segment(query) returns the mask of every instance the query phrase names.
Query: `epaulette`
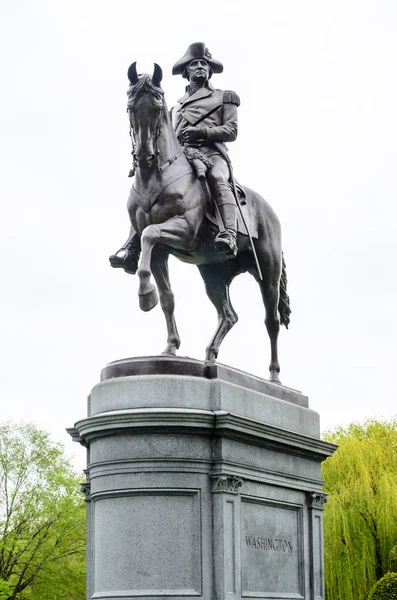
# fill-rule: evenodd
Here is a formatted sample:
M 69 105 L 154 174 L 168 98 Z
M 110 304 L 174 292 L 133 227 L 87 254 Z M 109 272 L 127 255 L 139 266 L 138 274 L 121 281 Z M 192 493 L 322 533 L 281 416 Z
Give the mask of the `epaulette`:
M 239 96 L 233 91 L 227 90 L 223 92 L 223 103 L 231 103 L 237 106 L 241 105 L 240 104 L 240 100 Z

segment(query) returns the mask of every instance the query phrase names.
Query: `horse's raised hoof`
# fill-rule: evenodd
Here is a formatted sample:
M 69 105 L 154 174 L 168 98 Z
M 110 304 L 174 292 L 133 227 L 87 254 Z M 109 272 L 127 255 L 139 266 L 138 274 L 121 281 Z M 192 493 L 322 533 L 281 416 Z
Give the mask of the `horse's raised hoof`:
M 271 371 L 269 377 L 269 381 L 272 383 L 279 384 L 277 385 L 282 385 L 280 380 L 279 377 L 279 373 L 276 371 Z
M 147 292 L 143 294 L 139 294 L 139 306 L 142 311 L 147 312 L 153 309 L 157 305 L 158 301 L 158 296 L 156 288 L 154 285 L 151 285 L 151 289 Z

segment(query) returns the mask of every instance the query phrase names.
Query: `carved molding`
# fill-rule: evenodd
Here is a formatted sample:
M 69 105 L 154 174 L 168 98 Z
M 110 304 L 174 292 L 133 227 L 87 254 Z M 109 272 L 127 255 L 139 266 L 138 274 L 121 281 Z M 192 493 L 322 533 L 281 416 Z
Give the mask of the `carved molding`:
M 226 435 L 229 439 L 253 443 L 257 446 L 288 453 L 297 456 L 301 456 L 319 462 L 332 455 L 336 448 L 333 444 L 301 434 L 223 411 L 212 411 L 181 408 L 153 408 L 149 409 L 120 409 L 98 414 L 76 422 L 76 430 L 84 443 L 88 445 L 94 440 L 108 435 L 113 436 L 120 432 L 155 429 L 160 432 L 169 432 L 171 428 L 190 428 L 194 431 L 205 430 L 216 433 L 221 437 Z
M 91 500 L 91 483 L 87 481 L 88 482 L 81 482 L 80 484 L 80 488 L 81 492 L 85 495 L 85 500 L 86 502 L 90 502 Z
M 66 428 L 67 433 L 72 437 L 72 441 L 79 443 L 83 446 L 87 448 L 88 448 L 88 446 L 86 442 L 81 438 L 79 433 L 75 427 L 69 427 L 71 428 Z
M 311 493 L 307 493 L 307 497 L 308 507 L 311 508 L 315 509 L 324 510 L 325 503 L 327 502 L 327 495 L 323 493 L 317 492 L 309 492 Z
M 239 478 L 235 476 L 221 476 L 213 481 L 212 492 L 215 493 L 223 492 L 235 494 L 237 495 L 240 491 L 243 484 L 243 479 Z

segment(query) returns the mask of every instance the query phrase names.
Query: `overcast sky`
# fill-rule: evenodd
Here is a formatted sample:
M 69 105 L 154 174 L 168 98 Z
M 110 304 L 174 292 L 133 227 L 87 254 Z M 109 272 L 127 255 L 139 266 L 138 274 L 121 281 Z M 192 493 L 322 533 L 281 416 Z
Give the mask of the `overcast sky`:
M 396 360 L 397 84 L 397 3 L 393 0 L 214 0 L 206 2 L 107 0 L 1 0 L 0 191 L 1 203 L 1 419 L 32 420 L 64 442 L 79 467 L 84 467 L 84 451 L 69 440 L 63 429 L 86 415 L 86 398 L 106 363 L 117 358 L 161 353 L 167 334 L 161 308 L 143 314 L 138 308 L 137 278 L 109 267 L 108 256 L 119 248 L 128 234 L 126 203 L 131 182 L 127 177 L 131 161 L 126 111 L 127 67 L 136 59 L 139 72 L 151 72 L 154 60 L 164 69 L 163 87 L 169 107 L 184 93 L 185 80 L 171 75 L 171 68 L 192 42 L 205 41 L 213 56 L 224 64 L 224 72 L 211 80 L 217 88 L 235 90 L 240 96 L 238 140 L 229 146 L 237 178 L 265 196 L 281 220 L 292 310 L 290 329 L 280 335 L 281 382 L 309 395 L 310 407 L 321 414 L 322 430 L 370 417 L 391 417 L 396 414 Z M 222 345 L 219 361 L 267 378 L 270 353 L 259 289 L 250 275 L 242 275 L 232 284 L 232 301 L 241 319 Z M 177 302 L 176 316 L 182 340 L 180 354 L 201 359 L 216 325 L 216 313 L 206 296 L 198 269 L 170 258 L 171 279 Z

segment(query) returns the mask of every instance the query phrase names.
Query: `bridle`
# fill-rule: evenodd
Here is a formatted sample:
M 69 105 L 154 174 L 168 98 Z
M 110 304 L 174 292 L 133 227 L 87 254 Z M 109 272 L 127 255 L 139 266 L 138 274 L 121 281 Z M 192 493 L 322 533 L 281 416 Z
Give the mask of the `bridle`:
M 151 79 L 146 75 L 139 77 L 136 71 L 136 62 L 129 67 L 128 76 L 131 83 L 135 87 L 140 83 L 141 85 L 134 93 L 126 92 L 130 94 L 129 103 L 127 107 L 127 113 L 131 113 L 130 104 L 144 93 L 150 93 L 158 99 L 164 99 L 164 93 L 160 86 L 162 75 L 161 67 L 155 63 L 153 75 Z M 163 101 L 161 108 L 158 112 L 153 144 L 154 151 L 154 155 L 157 160 L 157 170 L 161 173 L 169 166 L 174 163 L 183 152 L 182 148 L 174 155 L 166 160 L 164 164 L 160 165 L 160 157 L 161 153 L 159 149 L 159 141 L 164 114 L 165 106 Z M 129 176 L 131 177 L 134 175 L 137 168 L 145 168 L 140 166 L 136 151 L 137 146 L 131 117 L 129 115 L 129 133 L 131 140 L 133 163 L 133 167 L 130 171 Z
M 131 118 L 129 118 L 129 133 L 131 140 L 131 145 L 132 149 L 131 153 L 133 160 L 133 173 L 129 176 L 132 176 L 135 172 L 136 168 L 142 168 L 144 167 L 139 167 L 139 163 L 136 152 L 137 145 L 135 140 L 134 129 L 131 122 Z M 160 155 L 158 143 L 161 131 L 161 122 L 163 114 L 163 109 L 159 112 L 158 121 L 156 127 L 153 145 L 154 147 L 154 154 L 157 159 Z M 130 110 L 127 106 L 127 111 L 129 114 Z M 160 171 L 160 173 L 162 168 L 158 167 Z

